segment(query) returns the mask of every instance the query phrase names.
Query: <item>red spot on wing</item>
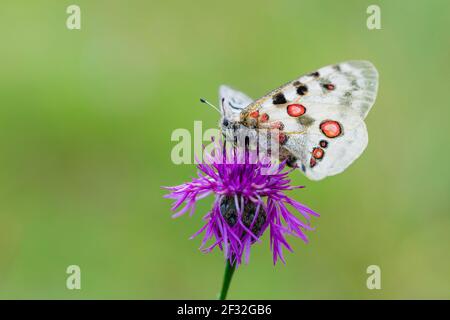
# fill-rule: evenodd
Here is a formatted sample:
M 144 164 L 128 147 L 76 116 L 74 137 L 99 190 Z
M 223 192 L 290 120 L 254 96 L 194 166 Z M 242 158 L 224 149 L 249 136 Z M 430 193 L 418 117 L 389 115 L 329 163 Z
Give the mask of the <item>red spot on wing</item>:
M 286 134 L 285 134 L 281 132 L 280 132 L 278 136 L 278 139 L 280 144 L 284 144 L 287 140 L 287 138 Z
M 318 159 L 322 159 L 324 155 L 324 150 L 320 148 L 317 147 L 313 149 L 312 154 L 314 158 Z
M 277 122 L 273 122 L 271 125 L 271 128 L 274 129 L 283 130 L 284 128 L 284 124 L 280 121 L 275 121 Z
M 328 90 L 331 91 L 335 89 L 335 86 L 332 84 L 327 84 L 323 86 Z
M 324 135 L 330 138 L 334 138 L 339 136 L 342 132 L 342 129 L 340 124 L 339 123 L 339 122 L 332 120 L 329 120 L 325 121 L 320 124 L 320 128 Z
M 299 104 L 291 104 L 287 106 L 287 112 L 289 116 L 294 117 L 298 117 L 302 115 L 306 112 L 306 109 L 303 105 Z
M 269 115 L 267 113 L 263 113 L 260 118 L 260 121 L 263 122 L 267 122 L 269 119 Z
M 316 160 L 312 157 L 310 160 L 310 167 L 312 168 L 317 164 Z
M 257 119 L 259 116 L 259 111 L 254 111 L 250 112 L 249 116 L 252 118 L 253 118 Z

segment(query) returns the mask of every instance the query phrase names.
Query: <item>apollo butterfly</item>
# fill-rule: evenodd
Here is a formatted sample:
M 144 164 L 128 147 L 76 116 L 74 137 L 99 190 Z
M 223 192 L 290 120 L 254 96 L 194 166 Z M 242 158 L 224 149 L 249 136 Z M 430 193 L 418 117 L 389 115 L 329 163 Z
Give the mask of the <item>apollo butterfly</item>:
M 237 128 L 243 127 L 258 130 L 275 128 L 281 131 L 278 136 L 280 146 L 280 160 L 285 160 L 289 166 L 298 167 L 309 179 L 318 180 L 340 173 L 362 154 L 368 143 L 368 134 L 364 120 L 375 101 L 378 85 L 378 71 L 369 61 L 349 61 L 324 67 L 301 77 L 274 90 L 254 101 L 246 95 L 227 86 L 220 86 L 220 100 L 222 116 L 220 126 L 225 137 L 230 137 Z

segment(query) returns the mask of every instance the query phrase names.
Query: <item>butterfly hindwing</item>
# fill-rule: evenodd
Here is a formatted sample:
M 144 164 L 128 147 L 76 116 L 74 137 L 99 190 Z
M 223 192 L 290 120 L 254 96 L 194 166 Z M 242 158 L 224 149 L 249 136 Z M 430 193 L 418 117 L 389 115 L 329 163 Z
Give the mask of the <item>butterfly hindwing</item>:
M 219 102 L 221 107 L 222 113 L 224 117 L 230 120 L 234 120 L 238 121 L 239 119 L 240 112 L 251 103 L 252 103 L 252 99 L 243 93 L 239 91 L 235 90 L 230 87 L 225 85 L 221 85 L 219 89 L 219 97 L 220 101 Z
M 305 133 L 286 134 L 285 142 L 280 146 L 289 152 L 288 165 L 297 167 L 302 170 L 307 177 L 313 180 L 319 180 L 331 175 L 335 175 L 343 171 L 355 160 L 359 157 L 366 147 L 368 142 L 368 136 L 365 124 L 358 114 L 349 109 L 343 112 L 334 106 L 325 107 L 325 111 L 310 111 L 310 117 L 314 119 L 320 119 L 303 128 Z

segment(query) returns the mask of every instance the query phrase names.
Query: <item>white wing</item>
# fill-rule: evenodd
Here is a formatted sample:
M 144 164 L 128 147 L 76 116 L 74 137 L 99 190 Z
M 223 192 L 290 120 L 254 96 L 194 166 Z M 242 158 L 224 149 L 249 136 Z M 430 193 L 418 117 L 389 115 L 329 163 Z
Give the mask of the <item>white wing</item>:
M 367 130 L 363 120 L 367 115 L 375 100 L 378 86 L 378 74 L 375 68 L 369 61 L 350 61 L 325 67 L 288 83 L 262 97 L 254 102 L 242 112 L 244 123 L 252 121 L 249 117 L 256 114 L 257 128 L 282 128 L 281 150 L 280 154 L 288 160 L 288 164 L 298 166 L 309 179 L 318 180 L 342 172 L 355 160 L 359 157 L 366 147 L 368 142 Z
M 309 93 L 301 100 L 306 104 L 331 104 L 341 106 L 348 106 L 360 115 L 364 120 L 374 103 L 378 88 L 378 73 L 375 67 L 369 61 L 351 61 L 325 67 L 318 70 L 319 76 L 315 82 L 310 80 L 308 85 Z M 334 87 L 333 91 L 326 89 L 327 84 L 332 84 Z M 303 80 L 308 81 L 308 77 L 301 77 L 300 82 Z
M 242 110 L 250 104 L 252 103 L 252 99 L 245 94 L 239 91 L 235 90 L 230 87 L 225 85 L 221 85 L 219 89 L 219 95 L 220 101 L 219 101 L 222 111 L 224 117 L 231 120 L 239 121 L 239 115 Z
M 365 123 L 357 113 L 350 109 L 344 110 L 332 105 L 322 105 L 322 108 L 312 109 L 309 113 L 309 117 L 317 120 L 310 124 L 306 122 L 303 127 L 304 133 L 296 134 L 287 134 L 288 138 L 283 147 L 291 153 L 291 157 L 290 161 L 295 163 L 304 173 L 309 178 L 313 180 L 320 180 L 326 177 L 338 174 L 342 172 L 361 155 L 368 143 L 368 135 Z
M 373 64 L 367 61 L 350 61 L 324 67 L 316 71 L 292 81 L 274 90 L 252 103 L 248 109 L 264 112 L 264 109 L 273 109 L 273 106 L 285 105 L 277 102 L 285 102 L 287 103 L 300 100 L 303 104 L 325 104 L 341 106 L 347 106 L 356 111 L 364 119 L 367 115 L 375 101 L 378 88 L 378 73 Z

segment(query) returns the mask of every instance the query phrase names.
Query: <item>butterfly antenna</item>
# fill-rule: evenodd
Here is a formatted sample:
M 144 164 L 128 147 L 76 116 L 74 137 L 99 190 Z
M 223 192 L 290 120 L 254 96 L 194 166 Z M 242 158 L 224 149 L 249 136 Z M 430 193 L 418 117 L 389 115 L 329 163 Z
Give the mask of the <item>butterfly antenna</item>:
M 200 102 L 206 104 L 210 106 L 220 113 L 221 113 L 219 109 L 215 106 L 205 99 L 204 98 L 200 98 Z

